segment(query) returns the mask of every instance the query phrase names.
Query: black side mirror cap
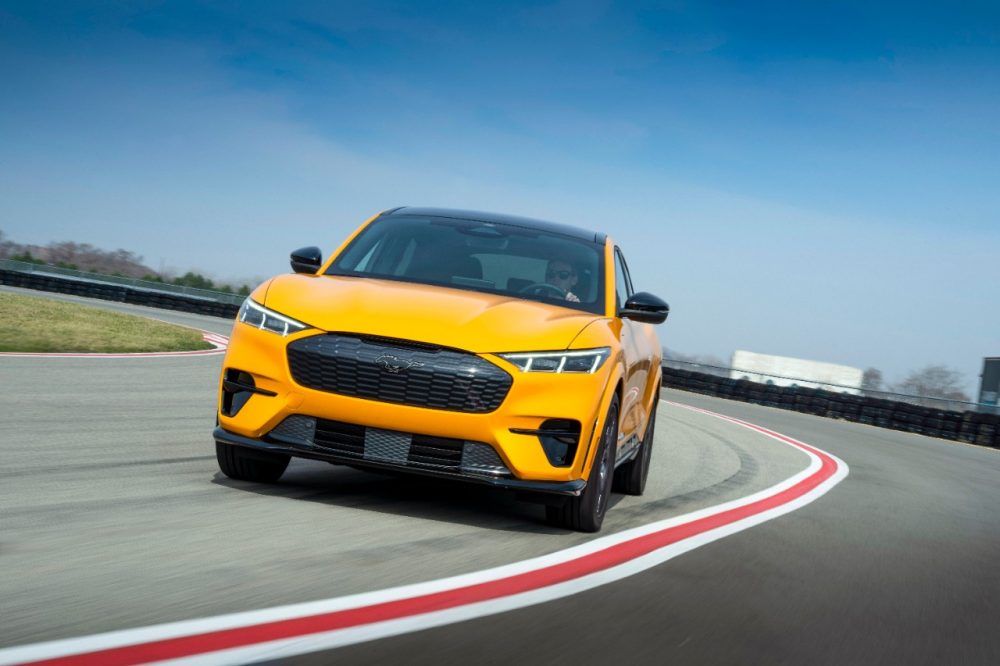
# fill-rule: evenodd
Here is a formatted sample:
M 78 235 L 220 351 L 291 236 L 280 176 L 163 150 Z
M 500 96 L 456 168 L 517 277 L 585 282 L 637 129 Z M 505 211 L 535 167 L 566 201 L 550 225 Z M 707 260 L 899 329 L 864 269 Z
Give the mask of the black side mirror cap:
M 309 246 L 298 249 L 292 252 L 290 256 L 290 264 L 294 272 L 306 274 L 315 274 L 322 264 L 322 254 L 320 249 L 315 246 Z
M 667 319 L 669 312 L 669 305 L 661 299 L 647 292 L 638 292 L 631 296 L 620 311 L 618 316 L 643 323 L 656 324 L 661 324 Z

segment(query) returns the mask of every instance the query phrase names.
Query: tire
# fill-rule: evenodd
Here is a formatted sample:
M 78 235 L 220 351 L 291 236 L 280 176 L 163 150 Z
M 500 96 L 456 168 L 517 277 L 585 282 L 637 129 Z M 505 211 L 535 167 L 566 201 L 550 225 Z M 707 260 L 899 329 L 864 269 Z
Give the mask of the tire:
M 631 461 L 620 466 L 615 472 L 613 490 L 629 495 L 641 496 L 644 492 L 649 471 L 655 431 L 656 411 L 659 401 L 659 392 L 654 401 L 653 410 L 648 421 L 647 428 L 641 443 L 639 451 Z
M 568 498 L 562 505 L 545 507 L 547 520 L 552 524 L 569 529 L 585 532 L 596 532 L 600 530 L 607 510 L 611 492 L 618 430 L 619 400 L 616 394 L 612 400 L 587 484 L 580 496 Z
M 253 450 L 234 445 L 216 442 L 217 461 L 222 472 L 229 478 L 255 482 L 273 483 L 279 479 L 289 464 L 290 456 L 284 454 Z

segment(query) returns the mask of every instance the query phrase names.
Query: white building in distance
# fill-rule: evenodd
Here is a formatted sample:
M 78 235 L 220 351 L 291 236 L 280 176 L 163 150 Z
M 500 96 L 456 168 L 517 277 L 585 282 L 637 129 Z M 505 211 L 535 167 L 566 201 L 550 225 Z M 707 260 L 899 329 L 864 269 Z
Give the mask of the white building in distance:
M 732 356 L 730 375 L 731 379 L 746 379 L 755 382 L 780 386 L 794 386 L 824 389 L 837 392 L 859 394 L 862 383 L 863 371 L 859 368 L 809 360 L 756 353 L 737 349 Z

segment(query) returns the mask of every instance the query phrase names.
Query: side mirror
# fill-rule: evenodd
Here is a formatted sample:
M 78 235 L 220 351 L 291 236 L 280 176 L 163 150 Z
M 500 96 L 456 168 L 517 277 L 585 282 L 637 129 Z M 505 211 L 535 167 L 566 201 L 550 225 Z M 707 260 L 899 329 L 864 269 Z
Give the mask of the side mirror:
M 298 249 L 292 252 L 290 256 L 290 264 L 294 272 L 306 274 L 316 274 L 322 263 L 322 254 L 320 249 L 315 246 L 309 246 Z
M 640 292 L 632 295 L 627 301 L 619 313 L 619 317 L 626 318 L 643 323 L 658 324 L 662 323 L 666 320 L 669 313 L 669 305 L 661 299 L 646 292 Z

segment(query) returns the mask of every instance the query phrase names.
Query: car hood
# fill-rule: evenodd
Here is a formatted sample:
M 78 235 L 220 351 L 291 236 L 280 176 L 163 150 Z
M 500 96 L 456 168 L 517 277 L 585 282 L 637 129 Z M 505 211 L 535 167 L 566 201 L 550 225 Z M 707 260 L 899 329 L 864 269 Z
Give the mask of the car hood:
M 583 328 L 600 317 L 557 306 L 500 295 L 380 279 L 333 276 L 311 276 L 293 274 L 274 277 L 267 289 L 265 306 L 324 331 L 350 332 L 412 340 L 467 350 L 479 353 L 565 349 Z

